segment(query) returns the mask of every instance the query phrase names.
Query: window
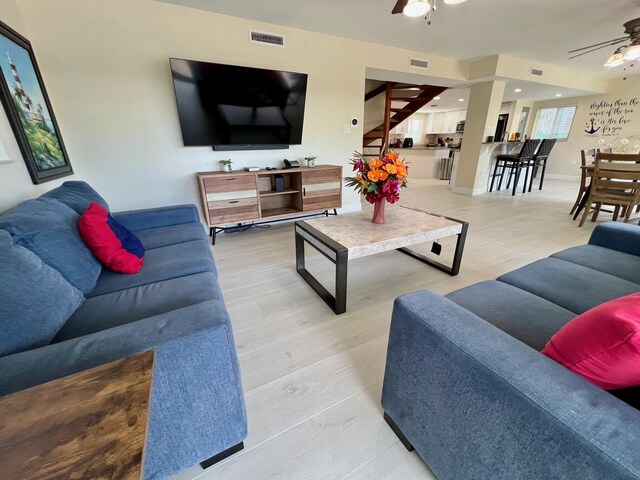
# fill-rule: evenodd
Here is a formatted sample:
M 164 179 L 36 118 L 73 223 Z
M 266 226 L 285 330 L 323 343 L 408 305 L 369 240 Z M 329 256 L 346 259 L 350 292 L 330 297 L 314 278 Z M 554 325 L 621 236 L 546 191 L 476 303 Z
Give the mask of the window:
M 577 107 L 575 104 L 570 106 L 549 108 L 542 108 L 538 110 L 536 117 L 532 138 L 539 139 L 554 138 L 564 140 L 568 138 Z
M 422 138 L 422 125 L 423 121 L 420 119 L 409 119 L 407 129 L 407 137 L 413 138 L 415 142 L 419 142 Z

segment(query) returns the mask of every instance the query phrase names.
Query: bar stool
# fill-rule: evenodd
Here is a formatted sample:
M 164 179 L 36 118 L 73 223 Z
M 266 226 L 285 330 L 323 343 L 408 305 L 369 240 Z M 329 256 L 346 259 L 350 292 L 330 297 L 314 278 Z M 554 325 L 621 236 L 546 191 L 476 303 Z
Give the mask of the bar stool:
M 500 179 L 497 190 L 501 189 L 503 179 L 506 169 L 509 168 L 509 178 L 507 184 L 507 188 L 509 188 L 512 177 L 515 177 L 512 194 L 514 196 L 520 176 L 520 172 L 523 167 L 528 168 L 529 162 L 534 155 L 540 143 L 540 139 L 527 139 L 524 143 L 519 153 L 514 155 L 509 154 L 499 155 L 496 158 L 496 162 L 489 191 L 492 192 L 495 180 L 499 175 Z M 522 193 L 526 190 L 526 182 Z M 500 173 L 497 172 L 500 167 L 501 169 Z
M 534 178 L 537 174 L 538 169 L 542 166 L 542 168 L 539 186 L 540 191 L 542 188 L 546 166 L 548 157 L 556 142 L 556 139 L 543 139 L 540 146 L 531 160 L 530 165 L 532 169 L 531 175 L 529 182 L 528 192 L 531 192 Z M 525 186 L 526 184 L 529 171 L 527 167 L 525 179 Z

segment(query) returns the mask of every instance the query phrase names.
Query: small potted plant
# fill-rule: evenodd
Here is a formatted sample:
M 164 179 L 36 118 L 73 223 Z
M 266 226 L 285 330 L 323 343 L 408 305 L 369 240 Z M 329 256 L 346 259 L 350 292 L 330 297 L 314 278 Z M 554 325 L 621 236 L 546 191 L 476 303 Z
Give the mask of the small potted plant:
M 311 156 L 309 157 L 305 157 L 306 162 L 308 167 L 315 167 L 315 162 L 316 158 L 315 156 Z
M 232 171 L 232 160 L 230 159 L 226 159 L 222 160 L 219 160 L 219 162 L 223 167 L 223 171 L 226 173 L 231 173 Z

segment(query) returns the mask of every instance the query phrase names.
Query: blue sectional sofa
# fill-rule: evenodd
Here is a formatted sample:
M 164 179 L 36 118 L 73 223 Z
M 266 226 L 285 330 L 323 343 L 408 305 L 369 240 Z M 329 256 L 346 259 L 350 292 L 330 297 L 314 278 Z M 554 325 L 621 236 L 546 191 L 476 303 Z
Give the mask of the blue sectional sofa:
M 539 352 L 554 333 L 575 316 L 611 299 L 640 291 L 640 226 L 612 222 L 596 226 L 588 244 L 568 249 L 492 280 L 461 289 L 444 296 L 426 290 L 398 297 L 393 310 L 382 399 L 386 419 L 407 447 L 415 449 L 440 480 L 489 479 L 594 479 L 640 479 L 640 412 L 611 394 L 595 386 Z
M 138 235 L 146 249 L 145 261 L 141 272 L 135 275 L 123 275 L 102 268 L 84 244 L 76 229 L 79 216 L 92 201 L 108 206 L 102 197 L 84 182 L 73 181 L 0 214 L 0 396 L 112 361 L 153 349 L 156 355 L 144 466 L 144 479 L 166 478 L 180 470 L 211 458 L 218 459 L 241 448 L 247 432 L 246 415 L 237 358 L 230 321 L 219 286 L 214 261 L 196 206 L 188 205 L 115 213 L 114 217 Z

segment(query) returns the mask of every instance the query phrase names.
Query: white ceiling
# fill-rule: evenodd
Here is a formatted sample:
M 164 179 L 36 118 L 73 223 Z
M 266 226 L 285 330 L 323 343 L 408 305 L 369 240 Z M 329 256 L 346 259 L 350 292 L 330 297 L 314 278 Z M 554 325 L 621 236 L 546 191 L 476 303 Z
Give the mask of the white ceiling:
M 624 36 L 624 22 L 640 17 L 640 0 L 469 0 L 459 5 L 449 5 L 440 0 L 430 27 L 423 18 L 409 18 L 401 14 L 391 15 L 395 0 L 159 0 L 163 2 L 270 23 L 392 46 L 459 59 L 470 59 L 501 54 L 574 69 L 577 76 L 582 72 L 610 78 L 640 74 L 640 60 L 634 67 L 627 64 L 613 69 L 604 67 L 604 63 L 614 50 L 613 46 L 571 60 L 567 51 Z M 586 95 L 586 91 L 554 87 L 534 82 L 507 81 L 503 102 L 520 99 L 534 101 L 552 99 L 559 93 L 565 98 Z M 432 77 L 430 83 L 451 87 L 422 111 L 466 110 L 469 93 L 468 85 L 456 85 L 452 80 Z M 366 76 L 370 79 L 424 84 L 424 76 L 413 78 L 412 74 L 367 68 Z M 521 87 L 522 93 L 513 92 Z
M 461 59 L 481 57 L 500 53 L 545 63 L 554 64 L 611 77 L 640 73 L 640 65 L 625 72 L 622 68 L 604 69 L 603 64 L 614 49 L 609 47 L 569 61 L 569 50 L 623 36 L 624 32 L 623 23 L 640 16 L 640 0 L 472 0 L 456 5 L 447 5 L 441 0 L 430 27 L 422 18 L 412 19 L 401 14 L 390 15 L 396 0 L 160 0 L 169 3 L 270 23 L 293 27 Z

